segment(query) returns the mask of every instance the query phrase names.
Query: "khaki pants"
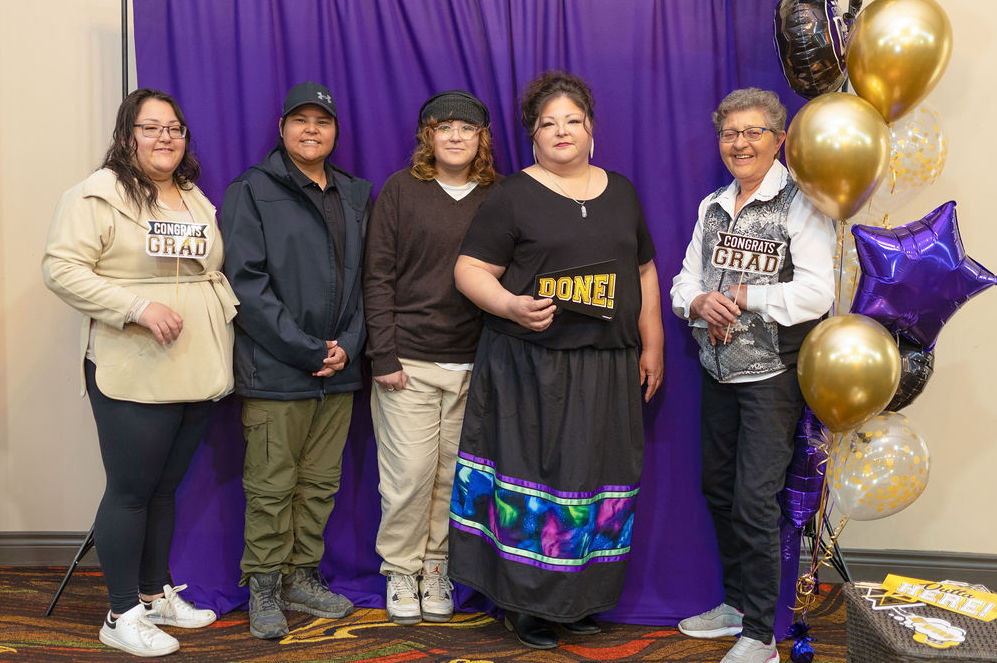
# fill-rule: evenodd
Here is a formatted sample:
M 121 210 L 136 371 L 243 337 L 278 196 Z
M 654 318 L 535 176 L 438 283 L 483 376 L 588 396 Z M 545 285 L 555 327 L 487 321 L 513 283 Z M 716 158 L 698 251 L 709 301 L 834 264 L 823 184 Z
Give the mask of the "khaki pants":
M 247 446 L 242 485 L 246 495 L 245 549 L 241 562 L 243 585 L 253 573 L 266 573 L 278 569 L 286 574 L 296 567 L 317 567 L 324 553 L 324 530 L 334 505 L 334 496 L 340 485 L 342 455 L 352 414 L 353 393 L 330 394 L 323 399 L 284 401 L 244 398 L 242 419 Z
M 376 550 L 383 559 L 380 572 L 414 574 L 421 572 L 424 561 L 447 559 L 447 553 L 450 500 L 470 372 L 443 369 L 431 362 L 400 359 L 409 380 L 406 389 L 390 392 L 375 383 L 372 388 L 371 407 L 375 436 L 377 441 L 382 517 L 376 541 Z

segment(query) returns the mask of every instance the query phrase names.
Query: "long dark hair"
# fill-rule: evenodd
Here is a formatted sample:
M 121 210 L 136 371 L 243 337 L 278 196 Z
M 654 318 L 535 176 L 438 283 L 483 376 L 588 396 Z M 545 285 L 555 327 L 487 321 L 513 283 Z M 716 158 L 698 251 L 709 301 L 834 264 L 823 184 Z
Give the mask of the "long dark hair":
M 137 142 L 134 136 L 134 126 L 143 103 L 149 99 L 160 100 L 170 104 L 181 125 L 187 126 L 182 111 L 173 97 L 159 90 L 145 88 L 133 91 L 122 102 L 118 110 L 111 142 L 101 167 L 112 170 L 123 187 L 128 198 L 140 208 L 155 209 L 159 191 L 155 184 L 140 168 L 136 159 Z M 173 181 L 182 189 L 190 191 L 200 174 L 200 166 L 190 149 L 191 134 L 188 127 L 183 157 L 173 174 Z

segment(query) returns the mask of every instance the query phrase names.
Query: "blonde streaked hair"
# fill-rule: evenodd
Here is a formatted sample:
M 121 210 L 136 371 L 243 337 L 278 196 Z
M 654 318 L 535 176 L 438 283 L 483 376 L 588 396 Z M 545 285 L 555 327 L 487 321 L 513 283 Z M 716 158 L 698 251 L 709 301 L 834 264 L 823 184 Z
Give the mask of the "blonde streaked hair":
M 423 125 L 416 134 L 417 144 L 411 158 L 411 165 L 409 172 L 416 178 L 423 181 L 433 180 L 437 174 L 434 140 L 435 127 L 443 123 L 433 121 Z M 479 141 L 477 153 L 471 163 L 468 177 L 469 181 L 474 181 L 483 187 L 494 183 L 496 175 L 494 167 L 494 160 L 491 148 L 491 135 L 490 128 L 486 126 L 480 128 L 478 135 Z

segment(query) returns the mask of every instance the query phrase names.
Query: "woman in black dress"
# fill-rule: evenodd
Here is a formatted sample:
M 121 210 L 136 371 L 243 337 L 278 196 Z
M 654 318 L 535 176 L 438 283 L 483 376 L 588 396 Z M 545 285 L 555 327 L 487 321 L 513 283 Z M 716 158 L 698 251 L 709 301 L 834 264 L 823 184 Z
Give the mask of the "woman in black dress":
M 528 647 L 551 648 L 558 645 L 551 621 L 581 634 L 600 631 L 592 615 L 612 608 L 619 600 L 628 556 L 643 452 L 641 389 L 647 402 L 662 383 L 664 339 L 654 249 L 635 190 L 624 176 L 591 165 L 593 104 L 590 88 L 576 76 L 552 71 L 531 82 L 524 95 L 521 120 L 532 137 L 536 163 L 501 182 L 473 219 L 454 271 L 458 289 L 485 311 L 484 329 L 475 360 L 461 440 L 451 507 L 450 568 L 452 578 L 480 591 L 509 612 L 506 623 Z M 542 276 L 564 270 L 570 275 Z

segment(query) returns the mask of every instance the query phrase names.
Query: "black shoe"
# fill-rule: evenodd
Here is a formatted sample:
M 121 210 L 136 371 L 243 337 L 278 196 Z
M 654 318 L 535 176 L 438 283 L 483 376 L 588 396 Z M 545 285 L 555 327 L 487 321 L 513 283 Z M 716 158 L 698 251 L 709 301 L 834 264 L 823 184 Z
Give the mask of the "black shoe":
M 572 633 L 586 635 L 596 634 L 602 632 L 601 627 L 592 616 L 586 616 L 576 621 L 562 624 L 565 629 Z
M 559 643 L 550 623 L 540 618 L 520 613 L 507 613 L 504 623 L 507 629 L 515 633 L 520 642 L 525 646 L 536 649 L 550 649 L 558 647 Z

